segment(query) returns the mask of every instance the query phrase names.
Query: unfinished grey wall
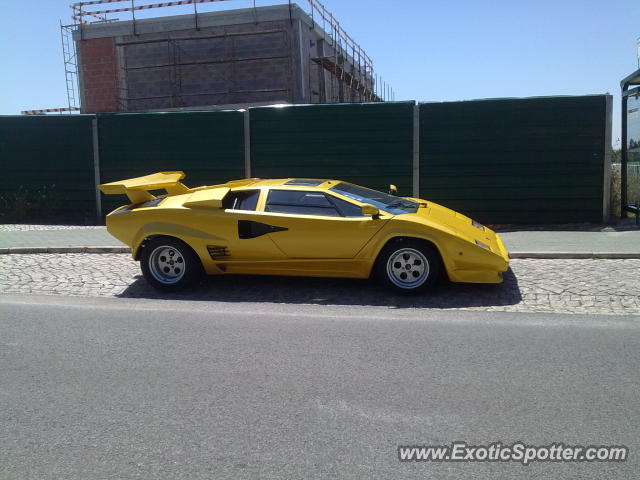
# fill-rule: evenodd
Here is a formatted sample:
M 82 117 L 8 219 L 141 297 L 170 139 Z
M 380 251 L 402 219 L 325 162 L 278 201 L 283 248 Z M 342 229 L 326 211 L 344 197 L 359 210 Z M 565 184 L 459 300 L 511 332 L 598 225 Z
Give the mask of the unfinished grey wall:
M 292 70 L 291 29 L 289 22 L 281 21 L 175 31 L 164 33 L 122 37 L 116 44 L 122 64 L 123 106 L 126 111 L 227 104 L 271 102 L 294 102 Z
M 292 4 L 291 9 L 286 5 L 206 13 L 198 16 L 187 15 L 139 20 L 135 22 L 119 22 L 89 25 L 74 34 L 82 53 L 80 63 L 103 65 L 103 45 L 94 42 L 108 40 L 114 51 L 109 71 L 102 69 L 103 75 L 116 77 L 112 83 L 118 99 L 111 98 L 111 102 L 88 102 L 84 92 L 82 111 L 88 113 L 111 111 L 141 111 L 240 107 L 281 103 L 303 104 L 372 101 L 356 90 L 348 74 L 357 72 L 350 52 L 335 51 L 335 39 L 296 5 Z M 93 80 L 82 78 L 87 68 L 81 68 L 81 85 L 85 91 Z M 344 68 L 339 73 L 334 70 L 336 64 Z M 370 76 L 367 85 L 372 87 Z

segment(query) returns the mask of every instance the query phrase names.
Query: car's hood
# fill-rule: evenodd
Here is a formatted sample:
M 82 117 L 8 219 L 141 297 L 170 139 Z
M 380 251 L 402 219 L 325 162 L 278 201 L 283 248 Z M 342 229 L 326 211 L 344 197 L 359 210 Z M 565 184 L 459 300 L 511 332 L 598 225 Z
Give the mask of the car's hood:
M 454 231 L 460 237 L 473 243 L 489 246 L 489 250 L 508 260 L 508 255 L 498 234 L 487 227 L 475 222 L 470 218 L 462 214 L 438 204 L 428 201 L 421 200 L 420 202 L 427 205 L 419 208 L 416 215 L 431 222 L 445 226 Z

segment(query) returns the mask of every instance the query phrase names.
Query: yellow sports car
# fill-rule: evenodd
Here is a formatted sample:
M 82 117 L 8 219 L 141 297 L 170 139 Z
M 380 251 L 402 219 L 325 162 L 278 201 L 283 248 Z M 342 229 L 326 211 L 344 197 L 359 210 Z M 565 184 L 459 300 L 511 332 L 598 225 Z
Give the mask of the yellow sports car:
M 373 276 L 396 291 L 407 293 L 419 292 L 431 286 L 444 274 L 453 282 L 499 283 L 508 267 L 508 255 L 498 235 L 486 227 L 461 214 L 434 203 L 416 198 L 403 198 L 337 180 L 293 178 L 264 180 L 256 178 L 232 181 L 219 185 L 188 188 L 182 182 L 184 172 L 161 172 L 152 175 L 104 184 L 99 187 L 104 194 L 127 194 L 131 204 L 116 209 L 106 217 L 107 230 L 116 238 L 131 247 L 133 259 L 140 261 L 143 274 L 149 283 L 160 290 L 178 290 L 194 283 L 204 274 L 255 274 L 362 278 Z M 149 192 L 163 189 L 167 193 L 156 197 Z

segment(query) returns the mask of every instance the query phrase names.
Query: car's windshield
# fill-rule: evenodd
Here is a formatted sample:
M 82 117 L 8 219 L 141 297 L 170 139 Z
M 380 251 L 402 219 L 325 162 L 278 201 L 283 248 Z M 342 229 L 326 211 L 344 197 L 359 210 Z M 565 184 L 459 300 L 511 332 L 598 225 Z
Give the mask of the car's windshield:
M 406 199 L 363 187 L 342 182 L 329 189 L 335 192 L 363 203 L 367 203 L 373 205 L 381 210 L 394 215 L 409 213 L 415 213 L 419 207 L 418 203 Z

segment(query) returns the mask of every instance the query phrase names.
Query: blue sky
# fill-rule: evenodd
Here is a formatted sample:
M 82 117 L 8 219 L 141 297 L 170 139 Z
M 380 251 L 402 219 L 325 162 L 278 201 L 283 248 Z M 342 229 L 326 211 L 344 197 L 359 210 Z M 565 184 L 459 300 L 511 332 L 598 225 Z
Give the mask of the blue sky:
M 635 41 L 640 35 L 640 0 L 502 0 L 482 1 L 388 0 L 324 0 L 324 4 L 370 55 L 378 72 L 395 88 L 397 100 L 442 101 L 481 98 L 595 94 L 609 92 L 614 94 L 614 116 L 613 141 L 615 147 L 620 134 L 619 105 L 619 81 L 638 67 Z M 59 107 L 67 104 L 59 29 L 59 21 L 69 22 L 71 0 L 3 0 L 3 14 L 0 18 L 2 73 L 0 77 L 0 114 L 19 114 L 20 110 Z M 200 5 L 201 11 L 252 6 L 253 0 L 233 0 L 222 4 Z M 257 0 L 258 6 L 286 2 Z M 306 8 L 306 0 L 298 0 L 299 5 Z M 156 3 L 146 0 L 137 0 L 141 3 Z M 169 13 L 186 13 L 179 9 Z

